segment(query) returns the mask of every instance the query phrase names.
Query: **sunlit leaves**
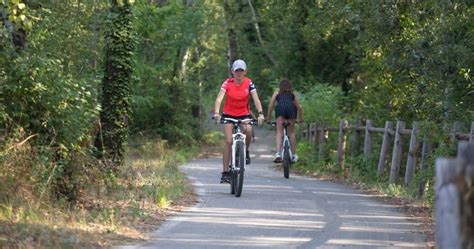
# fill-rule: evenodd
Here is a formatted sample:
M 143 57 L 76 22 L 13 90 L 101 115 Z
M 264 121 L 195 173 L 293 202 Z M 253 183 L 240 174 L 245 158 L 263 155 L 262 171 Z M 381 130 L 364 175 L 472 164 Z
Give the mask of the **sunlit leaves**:
M 116 0 L 116 2 L 117 6 L 122 7 L 126 4 L 133 5 L 135 1 L 136 0 Z
M 28 46 L 21 53 L 15 54 L 12 47 L 5 29 L 1 29 L 0 62 L 0 83 L 1 87 L 0 96 L 2 117 L 0 122 L 10 131 L 20 126 L 28 134 L 39 134 L 31 143 L 42 148 L 42 153 L 51 153 L 61 147 L 66 149 L 60 149 L 61 167 L 66 167 L 75 151 L 84 149 L 85 141 L 90 140 L 91 132 L 98 114 L 97 95 L 97 79 L 96 74 L 89 61 L 93 59 L 94 52 L 90 50 L 92 46 L 93 29 L 89 25 L 94 8 L 100 9 L 102 5 L 81 4 L 75 6 L 76 1 L 2 1 L 17 9 L 16 13 L 26 14 L 25 20 L 34 25 L 27 35 Z M 16 17 L 22 19 L 21 14 Z
M 4 14 L 8 19 L 10 21 L 18 27 L 15 28 L 22 28 L 28 31 L 31 31 L 33 25 L 31 15 L 27 8 L 26 4 L 19 0 L 2 0 L 0 7 L 0 13 L 4 13 Z
M 315 68 L 316 72 L 332 63 L 346 66 L 341 68 L 332 68 L 347 81 L 351 84 L 351 98 L 357 100 L 347 103 L 353 105 L 351 110 L 368 117 L 379 116 L 386 119 L 420 120 L 427 119 L 438 122 L 447 122 L 455 120 L 473 120 L 472 111 L 463 114 L 459 109 L 471 110 L 474 104 L 472 96 L 465 94 L 473 88 L 470 67 L 474 64 L 471 56 L 464 56 L 473 53 L 472 39 L 473 33 L 468 27 L 472 27 L 473 9 L 468 4 L 444 2 L 441 5 L 431 1 L 419 2 L 375 1 L 367 2 L 330 2 L 320 3 L 319 8 L 312 10 L 306 30 L 308 47 L 315 50 L 315 55 L 323 60 L 322 65 Z M 336 57 L 345 53 L 349 60 L 335 61 Z M 324 71 L 319 71 L 323 79 L 329 79 Z M 351 33 L 350 39 L 340 39 Z M 350 67 L 350 74 L 343 73 Z M 349 32 L 356 30 L 357 34 Z M 330 39 L 330 44 L 324 43 Z M 372 96 L 379 96 L 376 100 Z

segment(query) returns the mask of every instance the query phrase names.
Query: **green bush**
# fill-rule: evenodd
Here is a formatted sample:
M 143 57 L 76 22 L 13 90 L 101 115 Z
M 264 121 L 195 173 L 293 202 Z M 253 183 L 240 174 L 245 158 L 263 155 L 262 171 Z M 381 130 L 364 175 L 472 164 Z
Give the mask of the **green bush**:
M 311 89 L 311 90 L 303 94 L 300 101 L 303 109 L 304 115 L 304 119 L 306 123 L 321 122 L 325 122 L 329 125 L 336 127 L 338 126 L 340 120 L 343 115 L 343 110 L 341 110 L 341 104 L 344 98 L 341 89 L 336 87 L 324 84 L 315 84 Z

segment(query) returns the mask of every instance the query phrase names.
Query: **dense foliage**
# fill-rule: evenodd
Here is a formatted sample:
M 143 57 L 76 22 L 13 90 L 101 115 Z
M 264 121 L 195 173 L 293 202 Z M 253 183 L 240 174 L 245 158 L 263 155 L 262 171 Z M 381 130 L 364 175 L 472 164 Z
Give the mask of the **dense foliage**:
M 49 186 L 59 195 L 73 198 L 79 180 L 76 177 L 81 170 L 74 162 L 87 148 L 83 147 L 93 138 L 90 133 L 98 113 L 97 98 L 97 71 L 90 63 L 96 59 L 96 51 L 100 46 L 94 46 L 94 35 L 91 28 L 96 23 L 95 11 L 98 6 L 65 4 L 48 1 L 42 4 L 33 3 L 26 5 L 20 1 L 4 1 L 0 6 L 4 24 L 11 20 L 9 28 L 5 24 L 1 30 L 0 44 L 1 64 L 0 68 L 1 82 L 1 121 L 5 140 L 2 139 L 2 163 L 14 165 L 11 172 L 3 176 L 15 179 L 42 192 Z M 7 150 L 12 144 L 24 141 L 27 137 L 32 138 L 28 141 L 33 147 L 28 153 L 32 160 L 17 160 L 15 149 Z M 24 33 L 21 47 L 13 38 L 17 32 Z M 13 173 L 22 172 L 21 169 L 25 169 L 24 174 Z
M 472 56 L 474 45 L 472 40 L 474 7 L 471 1 L 441 1 L 322 1 L 314 3 L 295 1 L 266 1 L 260 4 L 261 21 L 267 43 L 274 53 L 279 63 L 281 73 L 292 79 L 301 91 L 310 91 L 313 85 L 323 82 L 338 86 L 348 97 L 344 102 L 346 115 L 374 119 L 378 121 L 401 119 L 409 122 L 415 120 L 428 120 L 440 123 L 458 120 L 470 122 L 473 118 L 474 90 L 471 67 L 474 63 Z
M 39 186 L 54 185 L 66 189 L 79 183 L 74 173 L 83 169 L 88 164 L 79 160 L 79 155 L 88 157 L 100 126 L 99 118 L 111 117 L 108 122 L 119 127 L 119 134 L 107 138 L 117 145 L 118 156 L 122 156 L 126 133 L 158 136 L 174 144 L 186 144 L 201 137 L 202 129 L 220 85 L 228 75 L 229 56 L 238 56 L 246 60 L 249 68 L 248 76 L 254 80 L 264 105 L 281 77 L 288 77 L 301 94 L 308 121 L 325 120 L 336 122 L 338 118 L 369 118 L 381 123 L 386 120 L 427 121 L 438 126 L 455 121 L 471 122 L 474 117 L 474 87 L 472 67 L 474 63 L 474 6 L 472 1 L 285 1 L 279 0 L 257 1 L 248 0 L 192 1 L 141 0 L 131 1 L 39 1 L 1 0 L 0 5 L 2 24 L 0 31 L 0 110 L 2 161 L 12 155 L 10 147 L 28 138 L 37 159 L 28 163 L 41 166 L 33 177 Z M 105 86 L 124 95 L 119 102 L 108 101 L 109 93 Z M 111 28 L 105 24 L 107 20 L 118 25 Z M 110 67 L 125 74 L 114 75 Z M 111 17 L 121 17 L 125 22 L 121 22 Z

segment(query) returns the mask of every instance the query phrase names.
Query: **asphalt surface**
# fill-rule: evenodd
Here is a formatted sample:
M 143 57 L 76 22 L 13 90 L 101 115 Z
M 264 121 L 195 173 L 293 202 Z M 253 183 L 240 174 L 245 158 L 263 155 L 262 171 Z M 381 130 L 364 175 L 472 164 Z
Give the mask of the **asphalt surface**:
M 281 170 L 277 169 L 272 163 L 274 131 L 263 129 L 256 129 L 256 142 L 251 146 L 252 163 L 246 169 L 242 196 L 238 198 L 230 194 L 229 184 L 219 184 L 222 158 L 214 158 L 195 160 L 180 167 L 193 182 L 200 199 L 198 204 L 183 212 L 170 217 L 159 229 L 150 235 L 151 239 L 147 243 L 120 248 L 249 248 L 426 248 L 425 236 L 417 230 L 420 223 L 414 218 L 408 217 L 395 206 L 380 201 L 371 196 L 344 185 L 289 174 L 291 178 L 285 179 Z

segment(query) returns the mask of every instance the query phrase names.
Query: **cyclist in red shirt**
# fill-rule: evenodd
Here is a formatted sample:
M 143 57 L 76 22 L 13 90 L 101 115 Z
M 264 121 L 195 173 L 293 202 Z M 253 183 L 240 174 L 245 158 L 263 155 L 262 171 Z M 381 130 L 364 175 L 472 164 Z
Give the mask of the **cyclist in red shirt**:
M 252 118 L 251 115 L 249 101 L 249 96 L 252 96 L 254 104 L 258 112 L 258 125 L 262 125 L 264 121 L 263 109 L 257 93 L 256 88 L 251 79 L 245 77 L 247 70 L 246 64 L 243 60 L 237 59 L 233 64 L 231 70 L 234 77 L 230 77 L 224 81 L 215 102 L 215 110 L 214 117 L 217 122 L 222 117 L 228 117 L 236 119 L 245 119 Z M 229 168 L 232 140 L 232 136 L 233 124 L 224 124 L 223 127 L 225 139 L 223 158 L 223 169 L 221 182 L 229 182 L 230 179 Z M 246 164 L 250 164 L 249 147 L 252 136 L 252 125 L 242 125 L 243 129 L 246 135 L 246 144 L 247 148 Z M 226 99 L 224 104 L 222 116 L 221 116 L 219 111 L 224 95 Z

